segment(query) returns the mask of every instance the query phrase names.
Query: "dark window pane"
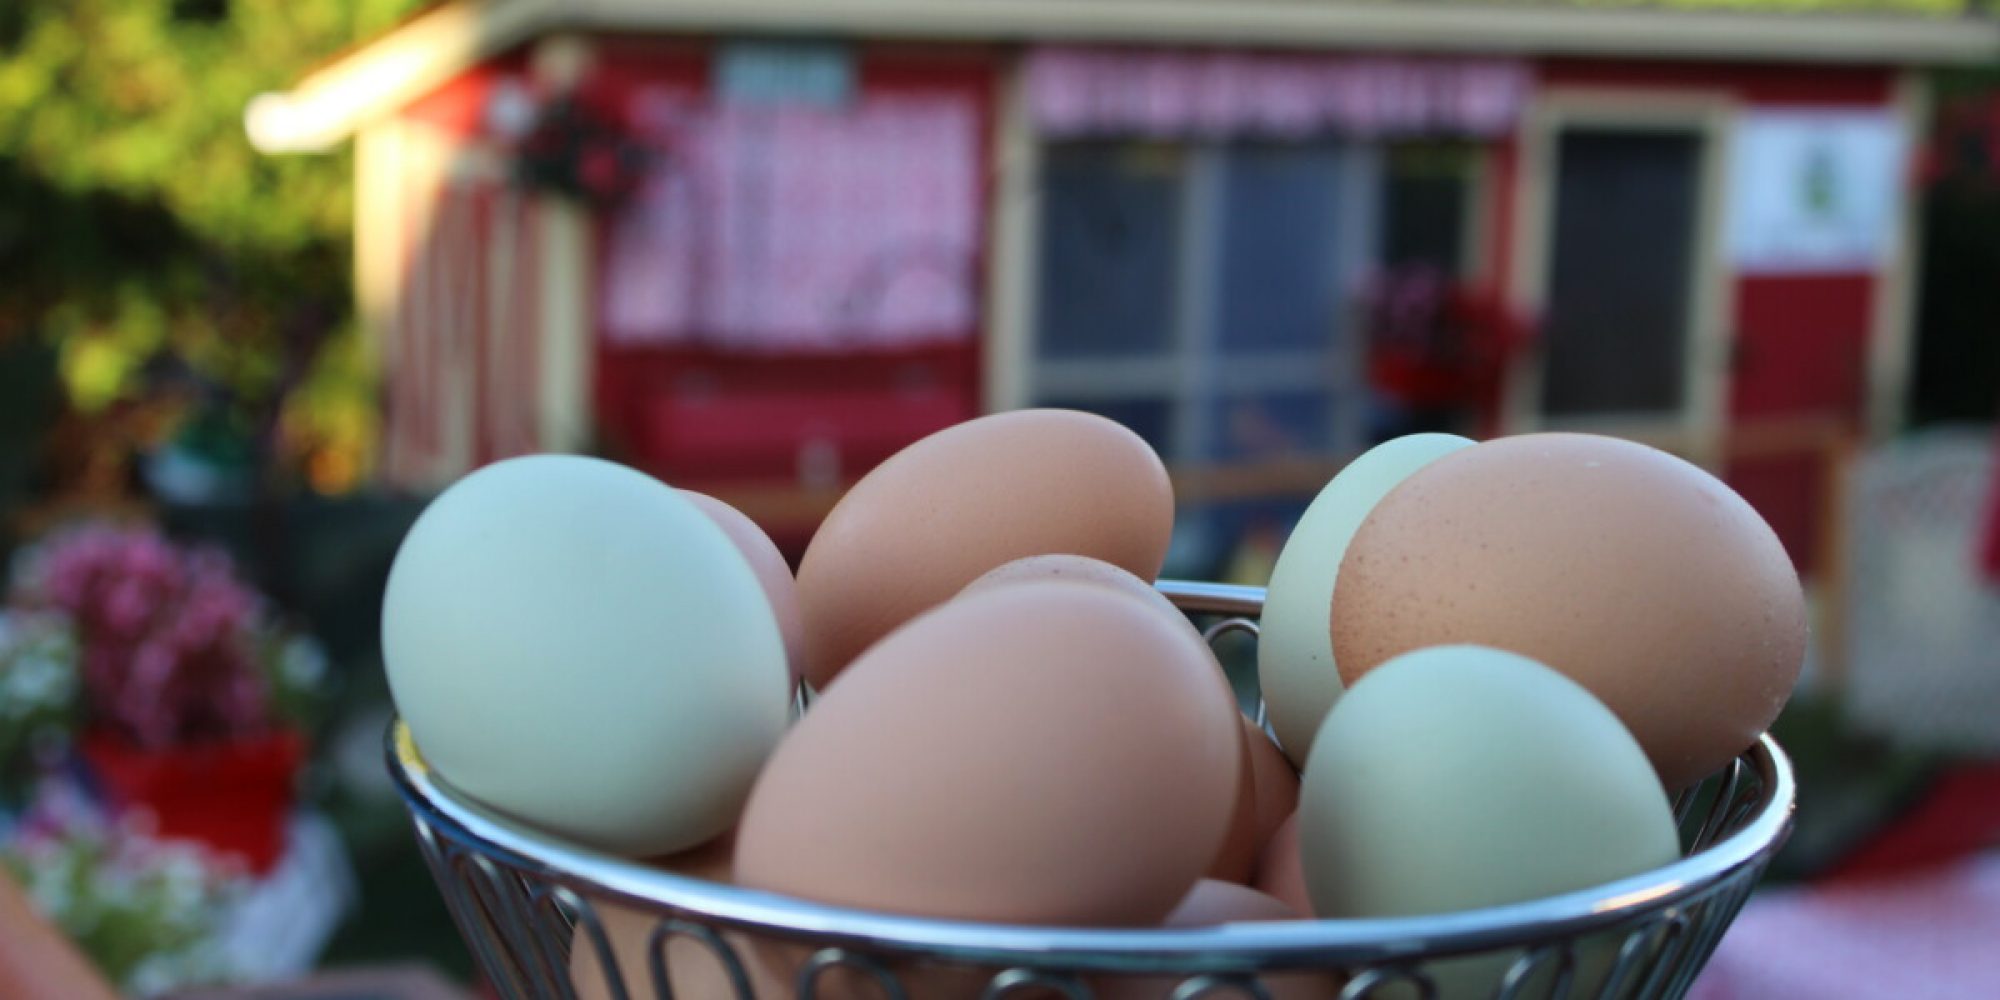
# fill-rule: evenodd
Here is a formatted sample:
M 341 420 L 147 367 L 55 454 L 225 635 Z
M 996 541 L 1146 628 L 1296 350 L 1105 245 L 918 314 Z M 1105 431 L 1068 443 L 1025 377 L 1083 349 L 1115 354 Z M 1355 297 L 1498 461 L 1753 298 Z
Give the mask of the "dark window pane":
M 1056 144 L 1049 148 L 1043 170 L 1038 335 L 1039 356 L 1052 359 L 1147 356 L 1165 353 L 1170 342 L 1173 273 L 1177 257 L 1182 172 L 1179 158 L 1169 152 L 1136 144 Z
M 1173 457 L 1171 445 L 1173 405 L 1165 399 L 1092 400 L 1088 401 L 1051 397 L 1038 402 L 1038 406 L 1079 410 L 1098 414 L 1120 423 L 1140 436 L 1162 456 Z
M 1467 210 L 1466 161 L 1470 154 L 1464 147 L 1424 145 L 1399 148 L 1388 155 L 1383 181 L 1383 262 L 1390 267 L 1424 265 L 1449 274 L 1457 274 L 1462 259 L 1464 218 Z
M 1220 397 L 1213 406 L 1209 433 L 1211 457 L 1218 461 L 1241 461 L 1295 454 L 1327 451 L 1331 448 L 1330 433 L 1331 417 L 1328 393 L 1315 391 L 1294 392 Z
M 1336 150 L 1322 146 L 1243 145 L 1230 148 L 1220 216 L 1221 244 L 1214 258 L 1220 276 L 1216 341 L 1223 355 L 1325 349 L 1334 338 L 1339 319 L 1339 274 L 1336 257 L 1340 162 Z
M 1551 414 L 1676 411 L 1681 405 L 1700 141 L 1694 134 L 1571 130 L 1561 135 L 1545 334 L 1544 409 Z

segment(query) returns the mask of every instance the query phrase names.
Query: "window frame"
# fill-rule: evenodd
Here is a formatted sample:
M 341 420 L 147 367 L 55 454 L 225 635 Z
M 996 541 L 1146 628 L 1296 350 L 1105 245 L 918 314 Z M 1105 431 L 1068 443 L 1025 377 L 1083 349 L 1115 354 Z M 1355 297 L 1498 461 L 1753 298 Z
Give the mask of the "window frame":
M 1032 405 L 1039 399 L 1056 397 L 1077 402 L 1165 399 L 1171 407 L 1165 457 L 1174 465 L 1214 464 L 1214 430 L 1217 402 L 1234 395 L 1325 390 L 1328 401 L 1326 454 L 1349 454 L 1364 441 L 1366 396 L 1362 333 L 1353 314 L 1343 317 L 1334 343 L 1324 350 L 1282 350 L 1233 355 L 1221 353 L 1218 305 L 1222 275 L 1215 258 L 1222 250 L 1224 201 L 1233 143 L 1227 139 L 1196 137 L 1172 142 L 1183 161 L 1171 323 L 1164 352 L 1150 357 L 1048 359 L 1037 348 L 1040 299 L 1033 278 L 1041 251 L 1040 200 L 1005 210 L 996 225 L 997 259 L 1015 258 L 1015 273 L 996 275 L 995 290 L 1017 296 L 1017 303 L 994 318 L 995 340 L 1015 342 L 994 352 L 990 365 L 1018 365 L 1012 377 L 988 378 L 989 406 L 999 394 L 1011 397 L 991 408 Z M 1376 208 L 1382 165 L 1379 143 L 1328 136 L 1299 143 L 1333 153 L 1338 204 L 1332 252 L 1337 286 L 1352 289 L 1379 257 L 1380 221 Z M 1038 184 L 1050 143 L 1036 138 L 1031 154 L 1015 146 L 1011 163 Z M 1003 176 L 1000 191 L 1015 190 Z
M 1544 314 L 1550 285 L 1559 141 L 1566 130 L 1689 133 L 1701 143 L 1695 180 L 1697 213 L 1691 243 L 1689 306 L 1683 336 L 1683 386 L 1679 410 L 1619 411 L 1557 417 L 1542 412 L 1542 388 L 1546 367 L 1546 344 L 1538 344 L 1509 374 L 1504 407 L 1508 433 L 1562 430 L 1613 434 L 1651 443 L 1709 465 L 1720 457 L 1727 406 L 1733 284 L 1721 245 L 1731 127 L 1738 105 L 1735 95 L 1719 90 L 1688 90 L 1564 88 L 1538 94 L 1522 121 L 1515 189 L 1514 268 L 1510 284 L 1511 298 L 1531 315 Z

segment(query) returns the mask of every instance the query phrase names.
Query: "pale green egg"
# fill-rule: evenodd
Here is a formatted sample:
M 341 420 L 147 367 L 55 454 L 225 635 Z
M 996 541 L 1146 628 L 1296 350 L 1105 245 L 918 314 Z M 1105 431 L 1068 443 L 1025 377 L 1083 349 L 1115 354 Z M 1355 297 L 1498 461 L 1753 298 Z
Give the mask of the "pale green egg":
M 1273 569 L 1260 622 L 1258 653 L 1259 678 L 1271 726 L 1288 757 L 1299 767 L 1305 764 L 1314 733 L 1342 691 L 1341 675 L 1336 668 L 1329 629 L 1336 575 L 1350 541 L 1375 504 L 1406 478 L 1438 458 L 1475 443 L 1450 434 L 1419 434 L 1401 437 L 1376 446 L 1347 465 L 1315 497 L 1288 538 Z
M 382 626 L 385 662 L 395 704 L 427 762 L 448 784 L 503 813 L 591 846 L 629 855 L 661 855 L 705 842 L 731 825 L 789 717 L 789 670 L 775 617 L 753 570 L 719 526 L 678 492 L 635 470 L 587 457 L 544 455 L 501 461 L 462 478 L 430 504 L 401 544 L 385 592 Z
M 1532 659 L 1485 647 L 1456 644 L 1414 651 L 1386 662 L 1349 689 L 1324 720 L 1303 777 L 1299 818 L 1301 863 L 1316 915 L 1332 918 L 1373 918 L 1436 914 L 1523 902 L 1602 885 L 1668 864 L 1679 857 L 1679 840 L 1666 793 L 1636 740 L 1607 708 L 1580 685 Z M 1442 1000 L 1492 995 L 1510 959 L 1486 957 L 1432 963 Z M 1599 946 L 1576 956 L 1581 978 L 1601 978 L 1612 953 Z

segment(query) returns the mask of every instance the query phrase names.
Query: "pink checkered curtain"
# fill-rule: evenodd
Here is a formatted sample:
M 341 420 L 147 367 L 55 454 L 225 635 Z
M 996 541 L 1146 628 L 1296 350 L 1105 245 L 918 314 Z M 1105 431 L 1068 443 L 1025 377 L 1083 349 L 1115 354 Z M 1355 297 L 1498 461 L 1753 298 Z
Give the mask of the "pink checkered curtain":
M 972 97 L 914 94 L 862 95 L 852 106 L 838 109 L 713 106 L 658 92 L 637 97 L 635 117 L 662 154 L 660 165 L 636 203 L 613 220 L 603 274 L 601 325 L 612 344 L 700 344 L 751 353 L 903 347 L 968 339 L 977 327 L 980 115 Z
M 1051 46 L 1031 51 L 1026 64 L 1028 101 L 1036 128 L 1048 136 L 1130 135 L 1169 138 L 1234 135 L 1287 138 L 1329 134 L 1368 136 L 1441 134 L 1481 137 L 1506 133 L 1515 126 L 1533 81 L 1526 65 L 1514 60 L 1173 51 Z
M 428 219 L 405 233 L 404 269 L 398 302 L 383 337 L 385 412 L 383 475 L 391 483 L 421 488 L 435 485 L 483 463 L 539 449 L 540 271 L 538 225 L 529 197 L 497 181 L 450 181 L 435 191 Z M 401 217 L 417 221 L 425 213 L 404 211 Z

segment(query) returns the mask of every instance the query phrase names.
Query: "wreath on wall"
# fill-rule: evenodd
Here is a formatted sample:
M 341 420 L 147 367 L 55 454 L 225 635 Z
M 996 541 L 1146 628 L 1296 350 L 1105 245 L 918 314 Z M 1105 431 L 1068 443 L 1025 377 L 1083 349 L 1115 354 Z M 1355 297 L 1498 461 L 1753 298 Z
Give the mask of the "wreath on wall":
M 653 165 L 654 153 L 630 136 L 613 115 L 575 93 L 553 96 L 539 107 L 533 120 L 517 142 L 514 152 L 515 180 L 525 188 L 567 198 L 597 209 L 617 206 L 632 196 L 643 184 Z

